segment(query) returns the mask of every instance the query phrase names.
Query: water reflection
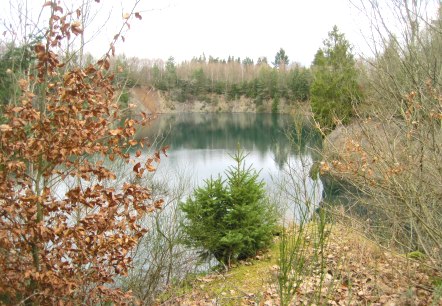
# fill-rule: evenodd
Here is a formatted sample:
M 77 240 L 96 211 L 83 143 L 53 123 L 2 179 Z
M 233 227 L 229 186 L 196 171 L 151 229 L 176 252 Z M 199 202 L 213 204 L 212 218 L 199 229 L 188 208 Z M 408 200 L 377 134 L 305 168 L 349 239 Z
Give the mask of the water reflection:
M 316 152 L 321 143 L 321 137 L 308 125 L 300 125 L 296 130 L 294 119 L 287 115 L 258 114 L 240 113 L 233 114 L 223 113 L 186 113 L 184 114 L 172 114 L 162 115 L 149 126 L 138 131 L 137 137 L 147 137 L 152 141 L 170 145 L 169 157 L 163 160 L 157 174 L 161 176 L 177 169 L 190 171 L 194 180 L 195 185 L 200 184 L 206 179 L 224 173 L 227 167 L 232 165 L 232 159 L 228 156 L 236 150 L 238 144 L 249 154 L 246 160 L 246 165 L 252 165 L 256 170 L 261 170 L 260 175 L 265 182 L 269 190 L 283 185 L 297 191 L 297 198 L 290 196 L 285 196 L 283 200 L 288 206 L 299 205 L 299 201 L 306 202 L 305 197 L 315 198 L 314 202 L 319 202 L 322 189 L 322 184 L 313 181 L 309 176 L 309 170 L 316 157 Z M 295 216 L 300 213 L 298 208 Z
M 217 150 L 224 150 L 231 151 L 236 149 L 238 142 L 247 152 L 255 152 L 264 158 L 270 151 L 280 169 L 287 161 L 289 156 L 294 154 L 293 146 L 302 146 L 297 154 L 311 154 L 320 144 L 320 136 L 315 133 L 311 127 L 304 125 L 300 131 L 302 142 L 298 143 L 289 143 L 286 133 L 295 133 L 293 125 L 293 118 L 287 115 L 256 114 L 244 113 L 227 114 L 223 113 L 187 113 L 185 114 L 172 114 L 162 115 L 149 126 L 138 131 L 138 137 L 149 137 L 151 141 L 160 135 L 162 141 L 170 145 L 173 152 L 200 149 L 204 151 Z M 295 142 L 298 137 L 294 137 Z

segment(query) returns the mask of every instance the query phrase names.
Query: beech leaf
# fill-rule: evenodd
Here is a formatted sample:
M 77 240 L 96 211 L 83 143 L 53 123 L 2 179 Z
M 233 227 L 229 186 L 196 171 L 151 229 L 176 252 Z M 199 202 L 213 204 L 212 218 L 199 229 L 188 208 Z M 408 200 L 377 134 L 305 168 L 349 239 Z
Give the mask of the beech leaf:
M 133 171 L 137 173 L 138 173 L 141 166 L 141 163 L 139 162 L 133 167 Z
M 5 132 L 12 131 L 12 127 L 8 126 L 10 125 L 5 124 L 1 124 L 0 126 L 0 130 L 1 132 Z
M 163 147 L 162 150 L 163 153 L 167 158 L 168 154 L 167 156 L 167 151 L 170 147 L 171 146 L 167 145 Z

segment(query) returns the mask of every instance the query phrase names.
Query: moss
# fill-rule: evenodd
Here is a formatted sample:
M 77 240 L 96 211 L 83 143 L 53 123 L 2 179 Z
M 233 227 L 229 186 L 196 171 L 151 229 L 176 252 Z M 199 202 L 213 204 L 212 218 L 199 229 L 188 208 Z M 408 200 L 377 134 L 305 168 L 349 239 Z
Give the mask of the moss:
M 162 303 L 170 301 L 175 297 L 184 296 L 192 296 L 192 300 L 208 300 L 216 299 L 221 305 L 240 305 L 242 300 L 246 298 L 249 302 L 252 298 L 258 302 L 262 299 L 263 288 L 276 281 L 276 274 L 272 275 L 272 266 L 276 267 L 279 247 L 275 243 L 272 248 L 250 260 L 240 262 L 225 273 L 215 273 L 209 274 L 203 273 L 190 275 L 178 285 L 163 293 L 158 300 Z

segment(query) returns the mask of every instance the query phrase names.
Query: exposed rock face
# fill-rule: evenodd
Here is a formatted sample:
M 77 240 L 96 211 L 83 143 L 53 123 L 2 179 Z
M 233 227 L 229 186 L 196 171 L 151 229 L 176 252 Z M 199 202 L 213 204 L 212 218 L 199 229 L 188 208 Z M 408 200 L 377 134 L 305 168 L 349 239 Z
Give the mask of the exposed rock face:
M 237 100 L 227 101 L 223 95 L 207 95 L 207 99 L 182 102 L 174 101 L 169 100 L 166 95 L 155 89 L 146 87 L 136 87 L 131 89 L 131 103 L 135 104 L 142 111 L 150 113 L 171 113 L 194 112 L 249 112 L 254 113 L 258 112 L 267 113 L 272 113 L 272 100 L 268 100 L 264 101 L 258 106 L 252 99 L 242 96 Z M 303 113 L 309 115 L 309 102 L 291 102 L 280 99 L 278 110 L 279 113 L 290 113 L 294 111 Z

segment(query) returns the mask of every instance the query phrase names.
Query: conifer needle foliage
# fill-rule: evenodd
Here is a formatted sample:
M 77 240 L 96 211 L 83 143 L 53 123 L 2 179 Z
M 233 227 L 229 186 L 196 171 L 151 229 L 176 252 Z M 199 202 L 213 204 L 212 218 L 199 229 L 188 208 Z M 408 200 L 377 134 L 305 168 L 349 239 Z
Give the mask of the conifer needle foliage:
M 184 229 L 189 244 L 202 249 L 204 254 L 214 256 L 217 260 L 225 265 L 229 266 L 232 262 L 254 256 L 258 250 L 268 247 L 272 240 L 272 234 L 276 221 L 275 213 L 265 193 L 264 182 L 259 180 L 259 173 L 250 167 L 245 167 L 246 154 L 239 149 L 232 157 L 235 164 L 227 169 L 225 182 L 220 176 L 216 179 L 211 178 L 205 181 L 205 186 L 196 189 L 193 196 L 180 205 L 187 219 L 184 225 Z

